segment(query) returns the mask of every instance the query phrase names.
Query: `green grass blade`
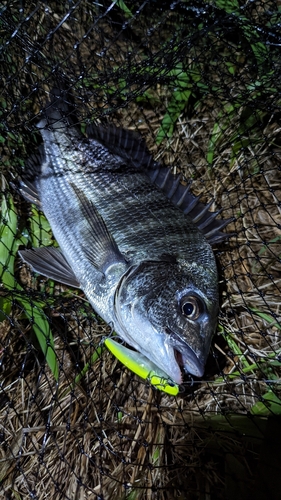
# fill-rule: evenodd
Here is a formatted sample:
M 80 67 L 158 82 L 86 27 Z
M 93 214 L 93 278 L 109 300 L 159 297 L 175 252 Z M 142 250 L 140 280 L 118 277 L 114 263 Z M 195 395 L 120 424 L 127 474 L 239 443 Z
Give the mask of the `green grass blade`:
M 268 241 L 267 245 L 263 245 L 259 251 L 258 254 L 260 256 L 264 254 L 269 248 L 269 246 L 275 243 L 278 243 L 281 239 L 281 235 L 279 235 L 274 238 Z
M 277 415 L 281 415 L 281 401 L 276 394 L 272 391 L 268 391 L 267 393 L 262 396 L 262 400 L 257 402 L 251 409 L 251 413 L 254 415 L 265 416 L 272 414 Z
M 226 103 L 222 111 L 218 115 L 216 123 L 214 125 L 209 142 L 206 157 L 208 165 L 212 166 L 213 163 L 215 150 L 221 138 L 223 137 L 224 133 L 231 124 L 231 120 L 233 116 L 236 112 L 236 108 L 238 107 L 238 103 L 234 105 L 232 104 Z
M 234 379 L 238 377 L 241 377 L 241 373 L 245 374 L 259 370 L 264 366 L 263 371 L 276 367 L 281 367 L 281 363 L 273 358 L 278 357 L 281 353 L 281 352 L 277 351 L 279 352 L 275 352 L 268 354 L 266 358 L 261 358 L 258 363 L 249 364 L 249 366 L 248 367 L 244 367 L 241 371 L 235 371 L 228 374 L 225 374 L 224 377 L 218 377 L 214 382 L 219 384 L 224 382 L 226 378 L 229 379 Z
M 166 138 L 172 137 L 177 120 L 187 105 L 190 97 L 192 93 L 193 81 L 197 82 L 201 78 L 196 68 L 191 67 L 189 73 L 183 71 L 182 64 L 178 63 L 173 70 L 169 72 L 167 76 L 173 78 L 173 89 L 171 97 L 167 107 L 167 109 L 160 126 L 156 139 L 156 143 L 159 144 Z
M 82 369 L 80 373 L 76 376 L 72 385 L 72 388 L 74 388 L 76 384 L 78 384 L 83 376 L 87 373 L 91 366 L 96 363 L 96 361 L 100 358 L 102 354 L 105 349 L 105 346 L 102 345 L 98 347 L 92 355 L 89 362 L 85 364 L 84 368 Z
M 4 177 L 2 176 L 1 223 L 0 221 L 0 277 L 2 285 L 9 290 L 14 290 L 17 285 L 14 276 L 14 266 L 15 256 L 18 249 L 18 245 L 27 241 L 23 239 L 19 240 L 16 238 L 17 234 L 17 216 L 13 201 L 12 196 L 5 193 L 5 191 L 7 184 Z M 9 315 L 11 311 L 11 301 L 9 297 L 0 296 L 0 321 L 3 321 L 5 317 Z
M 17 237 L 17 214 L 14 205 L 12 195 L 5 195 L 6 182 L 3 176 L 2 178 L 1 222 L 0 225 L 0 275 L 2 283 L 7 290 L 13 292 L 13 296 L 23 308 L 26 316 L 31 322 L 42 351 L 51 370 L 56 380 L 58 380 L 58 366 L 55 353 L 53 337 L 46 317 L 43 311 L 44 303 L 39 301 L 34 301 L 32 305 L 28 299 L 24 298 L 22 288 L 15 279 L 14 274 L 14 270 L 15 258 L 19 245 L 27 243 L 27 237 Z M 2 321 L 10 314 L 12 301 L 9 293 L 8 296 L 0 296 L 0 321 Z
M 47 318 L 39 304 L 34 300 L 32 304 L 26 299 L 19 294 L 15 294 L 16 299 L 20 304 L 23 308 L 26 316 L 29 320 L 31 322 L 33 330 L 36 336 L 44 356 L 49 367 L 52 372 L 55 379 L 57 382 L 59 373 L 57 359 L 55 351 L 54 340 L 49 325 Z
M 30 226 L 30 234 L 32 247 L 37 248 L 43 246 L 49 246 L 54 245 L 54 241 L 52 237 L 52 233 L 51 228 L 49 223 L 43 214 L 39 212 L 34 204 L 31 209 L 32 214 L 29 220 Z
M 235 341 L 232 335 L 221 328 L 220 330 L 223 337 L 226 341 L 231 351 L 239 357 L 239 360 L 242 365 L 243 369 L 249 369 L 250 365 L 245 356 L 238 345 Z
M 126 17 L 131 18 L 133 17 L 133 15 L 131 11 L 127 6 L 123 0 L 117 0 L 116 4 L 123 12 L 126 16 Z
M 281 330 L 281 326 L 279 322 L 277 322 L 271 315 L 262 312 L 257 309 L 253 308 L 249 308 L 249 310 L 256 314 L 258 316 L 265 321 L 272 327 L 273 326 L 280 330 Z
M 159 130 L 156 139 L 156 144 L 160 144 L 165 138 L 171 138 L 173 134 L 176 123 L 179 117 L 186 106 L 188 102 L 189 98 L 191 94 L 191 91 L 187 91 L 183 92 L 175 92 L 170 101 L 168 106 L 167 111 L 164 116 Z

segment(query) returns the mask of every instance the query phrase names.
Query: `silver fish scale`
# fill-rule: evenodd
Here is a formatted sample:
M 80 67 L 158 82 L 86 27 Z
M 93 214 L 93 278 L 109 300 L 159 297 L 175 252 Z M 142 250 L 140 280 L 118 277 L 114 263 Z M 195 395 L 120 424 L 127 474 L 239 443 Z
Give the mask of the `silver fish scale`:
M 198 259 L 203 258 L 204 250 L 209 254 L 208 249 L 210 245 L 206 242 L 204 237 L 193 224 L 189 222 L 187 217 L 168 203 L 163 194 L 151 184 L 143 173 L 132 173 L 120 175 L 100 173 L 82 176 L 77 183 L 86 196 L 92 201 L 103 218 L 110 232 L 113 236 L 121 252 L 130 255 L 134 254 L 136 262 L 145 258 L 155 259 L 164 254 L 187 256 L 190 242 L 197 243 Z
M 70 184 L 79 188 L 94 205 L 100 214 L 122 253 L 137 262 L 146 259 L 156 260 L 164 254 L 195 260 L 201 263 L 212 264 L 214 257 L 211 248 L 204 236 L 188 218 L 168 201 L 163 193 L 152 184 L 145 174 L 125 165 L 121 158 L 109 154 L 108 150 L 95 141 L 91 141 L 91 149 L 85 139 L 76 146 L 66 137 L 62 144 L 61 138 L 54 137 L 49 146 L 45 148 L 47 158 L 51 158 L 41 180 L 42 203 L 46 215 L 55 231 L 56 239 L 71 242 L 71 246 L 77 257 L 81 254 L 81 237 L 83 233 L 87 234 L 87 219 L 81 216 L 81 208 Z M 52 133 L 48 131 L 48 135 L 58 136 L 58 132 Z M 80 172 L 78 165 L 84 165 Z M 71 160 L 66 158 L 70 157 L 69 146 L 71 150 Z M 121 168 L 121 172 L 116 172 L 117 167 Z M 61 229 L 62 235 L 57 235 Z

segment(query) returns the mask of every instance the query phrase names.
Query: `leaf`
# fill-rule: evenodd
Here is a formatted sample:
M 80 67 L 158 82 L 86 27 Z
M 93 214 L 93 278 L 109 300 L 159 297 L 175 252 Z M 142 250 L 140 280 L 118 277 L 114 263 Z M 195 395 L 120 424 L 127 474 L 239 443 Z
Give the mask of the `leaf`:
M 123 11 L 126 16 L 126 17 L 131 18 L 133 17 L 133 15 L 131 11 L 127 6 L 123 0 L 117 0 L 116 5 Z
M 266 416 L 273 413 L 275 415 L 281 415 L 281 401 L 278 397 L 274 392 L 270 390 L 265 394 L 262 396 L 262 400 L 256 403 L 250 410 L 253 415 Z
M 27 238 L 22 236 L 18 239 L 17 234 L 17 216 L 12 197 L 11 195 L 5 195 L 6 181 L 2 175 L 1 221 L 0 228 L 0 272 L 1 282 L 7 290 L 13 291 L 13 296 L 23 308 L 28 319 L 32 322 L 32 326 L 47 362 L 56 380 L 58 380 L 58 366 L 55 353 L 53 337 L 46 317 L 43 311 L 45 303 L 38 301 L 34 301 L 32 305 L 22 294 L 23 290 L 14 278 L 14 268 L 15 258 L 19 245 L 26 243 Z M 4 297 L 0 295 L 0 321 L 2 321 L 10 314 L 12 302 L 10 296 Z
M 280 330 L 281 330 L 281 326 L 279 322 L 274 319 L 271 315 L 262 312 L 257 309 L 253 308 L 249 308 L 249 310 L 253 312 L 258 316 L 267 322 L 268 322 L 271 327 L 274 326 Z
M 215 0 L 215 5 L 219 8 L 230 14 L 234 14 L 234 13 L 238 14 L 240 9 L 239 2 L 236 0 Z
M 182 64 L 178 64 L 173 70 L 169 72 L 167 76 L 173 77 L 173 89 L 171 97 L 167 107 L 167 109 L 160 126 L 156 139 L 156 143 L 159 144 L 166 138 L 172 137 L 177 120 L 187 105 L 187 104 L 192 93 L 192 85 L 191 78 L 195 81 L 200 77 L 199 73 L 192 67 L 189 74 L 182 70 Z
M 30 321 L 32 325 L 33 330 L 36 335 L 38 341 L 44 356 L 49 367 L 52 372 L 55 379 L 57 382 L 59 373 L 58 366 L 53 337 L 49 325 L 47 318 L 39 304 L 35 300 L 32 305 L 28 300 L 21 296 L 22 295 L 15 294 L 16 299 L 21 305 L 24 309 L 26 316 Z
M 49 223 L 43 214 L 39 212 L 35 205 L 32 205 L 32 215 L 30 218 L 30 232 L 32 248 L 33 247 L 37 248 L 41 246 L 49 246 L 54 245 L 54 241 L 52 237 L 52 233 L 51 228 Z

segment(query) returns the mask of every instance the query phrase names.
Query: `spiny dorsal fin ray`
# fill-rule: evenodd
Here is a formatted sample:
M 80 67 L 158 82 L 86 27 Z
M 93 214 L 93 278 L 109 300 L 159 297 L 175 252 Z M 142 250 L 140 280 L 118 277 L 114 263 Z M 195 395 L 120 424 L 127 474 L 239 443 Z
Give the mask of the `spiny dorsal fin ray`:
M 194 196 L 190 191 L 190 183 L 187 187 L 181 183 L 182 179 L 181 175 L 173 175 L 169 168 L 155 162 L 147 147 L 145 142 L 139 135 L 134 132 L 113 126 L 105 127 L 91 125 L 86 129 L 88 137 L 99 141 L 113 153 L 132 163 L 137 168 L 141 168 L 145 169 L 152 183 L 162 190 L 170 201 L 188 215 L 191 219 L 204 234 L 211 244 L 218 243 L 227 239 L 233 234 L 220 232 L 233 219 L 221 220 L 216 220 L 217 215 L 221 212 L 210 212 L 209 209 L 213 201 L 206 205 L 200 202 L 198 197 Z
M 221 242 L 234 235 L 231 233 L 225 233 L 221 230 L 234 219 L 233 218 L 217 220 L 216 217 L 220 214 L 221 210 L 216 212 L 210 212 L 209 209 L 213 201 L 213 200 L 206 205 L 200 202 L 198 197 L 193 195 L 190 191 L 190 185 L 186 186 L 179 182 L 179 177 L 172 174 L 172 173 L 168 167 L 158 166 L 157 169 L 157 176 L 154 170 L 148 172 L 149 177 L 154 179 L 153 183 L 162 189 L 173 204 L 183 210 L 191 219 L 203 233 L 209 242 L 209 243 L 213 244 Z M 165 181 L 163 184 L 163 178 Z
M 117 155 L 133 164 L 137 168 L 150 168 L 157 164 L 154 160 L 146 145 L 145 141 L 134 131 L 118 128 L 110 124 L 108 127 L 89 125 L 86 129 L 86 133 L 90 139 L 94 139 L 101 143 L 113 154 Z
M 106 127 L 89 125 L 86 130 L 89 140 L 94 139 L 106 146 L 111 153 L 119 156 L 139 169 L 145 169 L 151 181 L 164 192 L 173 204 L 183 210 L 206 236 L 210 243 L 216 243 L 229 238 L 231 234 L 220 232 L 232 219 L 222 220 L 215 220 L 218 213 L 209 212 L 209 205 L 205 205 L 199 201 L 199 197 L 194 196 L 190 191 L 189 186 L 185 186 L 181 183 L 182 177 L 173 175 L 169 168 L 155 162 L 146 145 L 145 141 L 135 132 L 116 127 L 112 125 Z M 76 122 L 73 101 L 70 94 L 66 89 L 54 88 L 50 93 L 51 99 L 41 114 L 43 119 L 38 125 L 56 128 L 68 126 L 73 126 Z M 34 179 L 38 174 L 44 158 L 44 148 L 40 146 L 37 153 L 31 156 L 26 165 L 29 171 L 34 173 Z M 34 201 L 39 206 L 40 201 L 36 191 L 36 183 L 31 181 L 21 185 L 21 191 L 28 201 Z

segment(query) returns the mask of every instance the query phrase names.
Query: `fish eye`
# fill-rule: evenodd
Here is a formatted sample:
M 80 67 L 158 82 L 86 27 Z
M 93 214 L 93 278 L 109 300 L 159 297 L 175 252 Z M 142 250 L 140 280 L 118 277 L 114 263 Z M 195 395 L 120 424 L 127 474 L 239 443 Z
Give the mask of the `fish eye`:
M 201 300 L 198 298 L 194 296 L 186 296 L 182 298 L 181 303 L 181 308 L 183 315 L 192 320 L 196 320 L 199 316 L 203 310 L 204 306 Z

